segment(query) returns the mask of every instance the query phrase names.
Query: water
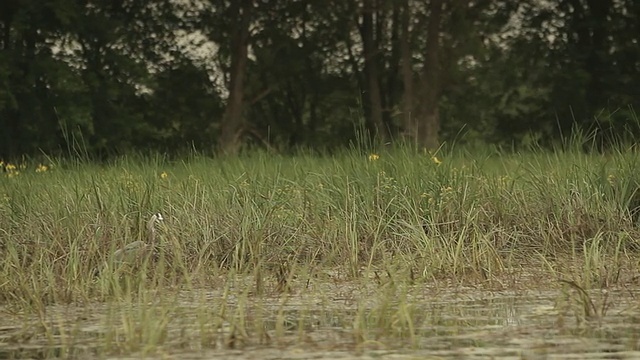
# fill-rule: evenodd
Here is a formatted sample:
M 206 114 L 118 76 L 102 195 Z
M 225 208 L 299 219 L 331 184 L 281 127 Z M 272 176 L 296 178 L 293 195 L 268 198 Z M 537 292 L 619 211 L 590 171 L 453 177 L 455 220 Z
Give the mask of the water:
M 0 308 L 0 358 L 93 358 L 97 356 L 109 358 L 176 357 L 187 359 L 221 358 L 238 359 L 291 359 L 420 358 L 601 359 L 640 358 L 640 314 L 639 289 L 631 288 L 590 292 L 587 300 L 572 288 L 560 286 L 542 290 L 492 291 L 458 287 L 452 290 L 416 286 L 406 289 L 326 283 L 288 295 L 268 294 L 260 297 L 238 291 L 225 296 L 223 291 L 180 291 L 171 296 L 151 296 L 146 300 L 105 304 L 50 306 L 39 316 L 13 313 L 7 308 Z

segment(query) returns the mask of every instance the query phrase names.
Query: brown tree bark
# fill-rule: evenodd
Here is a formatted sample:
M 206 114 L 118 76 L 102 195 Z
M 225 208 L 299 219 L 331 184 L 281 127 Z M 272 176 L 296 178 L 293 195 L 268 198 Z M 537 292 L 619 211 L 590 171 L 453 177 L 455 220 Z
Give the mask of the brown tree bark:
M 440 74 L 440 28 L 442 19 L 443 5 L 443 0 L 430 0 L 428 8 L 429 10 L 429 22 L 427 28 L 427 35 L 424 62 L 419 89 L 419 101 L 416 108 L 417 134 L 416 142 L 418 146 L 433 150 L 437 149 L 440 145 L 439 140 L 440 120 L 438 107 L 441 93 Z
M 249 28 L 250 24 L 251 9 L 253 0 L 238 0 L 231 2 L 231 16 L 235 19 L 231 39 L 231 57 L 229 87 L 229 95 L 223 116 L 219 139 L 219 149 L 224 153 L 231 154 L 235 154 L 239 151 L 241 143 L 239 133 L 242 129 L 243 117 L 244 95 L 244 82 L 248 57 Z
M 410 19 L 410 0 L 404 0 L 402 5 L 400 45 L 401 59 L 401 70 L 404 90 L 402 102 L 402 119 L 403 129 L 402 136 L 407 140 L 415 142 L 417 138 L 417 125 L 414 121 L 413 114 L 413 71 L 411 46 Z
M 387 130 L 384 124 L 380 82 L 379 83 L 378 56 L 378 47 L 374 37 L 373 14 L 375 10 L 373 3 L 374 0 L 363 0 L 363 6 L 362 23 L 360 31 L 363 42 L 363 50 L 365 63 L 364 68 L 367 87 L 367 96 L 370 109 L 369 113 L 371 122 L 374 128 L 375 134 L 377 138 L 384 142 L 388 139 Z

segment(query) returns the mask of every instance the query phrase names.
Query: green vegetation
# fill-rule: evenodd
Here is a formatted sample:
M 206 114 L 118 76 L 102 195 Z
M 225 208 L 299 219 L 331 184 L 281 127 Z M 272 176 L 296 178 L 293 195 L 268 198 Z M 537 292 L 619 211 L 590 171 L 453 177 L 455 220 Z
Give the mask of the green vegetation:
M 531 0 L 458 1 L 430 0 L 237 0 L 71 1 L 67 0 L 27 1 L 0 1 L 0 158 L 14 161 L 24 154 L 59 154 L 78 145 L 99 160 L 136 151 L 179 151 L 195 147 L 198 151 L 231 153 L 246 145 L 288 151 L 302 147 L 329 149 L 342 148 L 355 141 L 358 130 L 393 143 L 398 139 L 434 149 L 465 134 L 465 142 L 521 146 L 539 140 L 547 145 L 569 134 L 574 127 L 590 132 L 595 130 L 604 146 L 614 137 L 640 134 L 637 119 L 640 58 L 640 13 L 637 0 L 586 1 L 570 0 L 547 1 Z
M 452 323 L 427 298 L 469 286 L 493 290 L 564 289 L 569 301 L 559 301 L 584 321 L 606 321 L 608 305 L 616 298 L 590 292 L 596 289 L 613 289 L 629 282 L 636 273 L 640 234 L 636 223 L 638 154 L 630 150 L 597 155 L 570 150 L 553 153 L 537 151 L 513 155 L 493 151 L 417 153 L 400 148 L 390 148 L 370 154 L 354 151 L 327 156 L 302 155 L 287 157 L 258 152 L 239 157 L 213 159 L 194 155 L 183 161 L 135 157 L 122 158 L 104 166 L 58 161 L 9 165 L 0 180 L 0 322 L 6 325 L 0 333 L 1 357 L 36 356 L 76 357 L 86 355 L 167 354 L 303 344 L 355 350 L 404 347 L 426 348 L 425 338 L 445 333 L 437 327 Z M 125 271 L 94 273 L 121 246 L 145 238 L 146 220 L 159 210 L 165 219 L 157 230 L 158 252 Z M 453 323 L 459 329 L 476 321 L 469 316 L 465 323 Z

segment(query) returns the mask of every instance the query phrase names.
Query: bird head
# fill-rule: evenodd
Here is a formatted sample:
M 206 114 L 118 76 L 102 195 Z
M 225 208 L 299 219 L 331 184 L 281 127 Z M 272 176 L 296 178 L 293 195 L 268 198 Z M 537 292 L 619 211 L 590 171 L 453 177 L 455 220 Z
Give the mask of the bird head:
M 149 242 L 152 243 L 155 241 L 156 226 L 164 221 L 162 214 L 158 212 L 158 213 L 153 214 L 147 224 L 149 238 Z
M 152 221 L 154 221 L 154 223 L 158 223 L 164 221 L 164 219 L 161 213 L 159 212 L 158 212 L 151 216 Z

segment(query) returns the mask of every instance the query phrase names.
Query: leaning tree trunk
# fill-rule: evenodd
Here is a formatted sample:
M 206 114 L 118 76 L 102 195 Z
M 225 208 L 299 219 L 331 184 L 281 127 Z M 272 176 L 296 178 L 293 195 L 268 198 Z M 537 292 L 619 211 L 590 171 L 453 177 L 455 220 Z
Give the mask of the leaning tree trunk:
M 242 128 L 243 116 L 244 82 L 247 60 L 250 18 L 250 12 L 252 5 L 252 0 L 240 0 L 231 2 L 232 9 L 231 13 L 235 20 L 235 24 L 232 30 L 231 45 L 231 56 L 229 90 L 229 95 L 224 113 L 219 140 L 219 149 L 224 153 L 233 154 L 237 153 L 241 145 L 239 132 Z
M 417 142 L 418 146 L 432 150 L 439 148 L 439 139 L 440 121 L 438 108 L 440 96 L 440 78 L 439 74 L 440 70 L 439 56 L 440 48 L 440 27 L 442 16 L 443 0 L 430 0 L 429 5 L 429 23 L 427 28 L 426 51 L 424 62 L 424 66 L 422 71 L 419 92 L 420 100 L 416 110 L 417 132 Z

